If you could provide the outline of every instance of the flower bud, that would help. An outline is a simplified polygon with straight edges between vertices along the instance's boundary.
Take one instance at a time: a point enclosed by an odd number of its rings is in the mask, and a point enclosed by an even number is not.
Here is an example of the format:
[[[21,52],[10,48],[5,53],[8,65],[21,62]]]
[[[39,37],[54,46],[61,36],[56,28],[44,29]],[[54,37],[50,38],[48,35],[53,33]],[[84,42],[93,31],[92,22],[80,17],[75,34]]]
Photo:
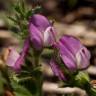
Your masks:
[[[24,46],[21,52],[22,53],[18,53],[15,49],[11,48],[13,49],[10,49],[9,55],[6,62],[8,66],[12,68],[13,70],[18,71],[20,70],[22,65],[24,62],[24,60],[27,55],[29,48],[30,44],[29,46],[29,39],[26,39],[24,43]]]
[[[29,21],[29,31],[30,39],[34,48],[37,50],[42,50],[43,47],[50,46],[55,42],[55,33],[54,29],[50,23],[47,18],[42,15],[38,14],[36,14],[32,16]]]
[[[59,55],[59,57],[63,63],[66,69],[67,68],[69,71],[74,72],[80,69],[84,69],[88,67],[89,65],[90,57],[90,53],[87,49],[87,48],[82,45],[79,40],[74,37],[66,35],[62,37],[61,37],[59,41],[55,43],[54,47],[57,49],[58,49]],[[56,75],[57,73],[60,75],[57,75],[61,77],[60,69],[61,70],[59,67],[58,68],[54,68],[53,72],[54,71]],[[55,63],[50,62],[52,63],[50,63],[53,70],[54,64],[56,66],[59,66],[58,64],[61,62],[59,62],[57,63],[55,59],[52,61]],[[58,71],[55,71],[56,70]]]

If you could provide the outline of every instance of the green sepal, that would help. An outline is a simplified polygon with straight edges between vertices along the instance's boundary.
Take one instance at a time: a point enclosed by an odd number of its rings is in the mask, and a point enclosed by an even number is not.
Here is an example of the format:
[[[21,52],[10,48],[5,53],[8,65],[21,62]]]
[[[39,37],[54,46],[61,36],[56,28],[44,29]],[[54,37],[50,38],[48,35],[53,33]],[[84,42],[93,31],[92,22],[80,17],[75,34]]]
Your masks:
[[[89,75],[85,72],[81,72],[81,71],[76,75],[75,80],[74,86],[75,86],[85,89],[90,88],[90,82],[89,84],[90,80]]]

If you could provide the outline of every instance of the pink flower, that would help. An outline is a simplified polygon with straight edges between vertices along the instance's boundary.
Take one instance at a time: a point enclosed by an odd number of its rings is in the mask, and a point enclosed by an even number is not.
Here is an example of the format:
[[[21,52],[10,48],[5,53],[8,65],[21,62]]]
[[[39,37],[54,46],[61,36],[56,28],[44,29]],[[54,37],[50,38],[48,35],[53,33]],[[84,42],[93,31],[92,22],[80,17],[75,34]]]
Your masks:
[[[29,43],[29,39],[26,39],[24,43],[24,46],[21,52],[19,53],[14,49],[10,49],[9,55],[6,63],[8,63],[6,64],[14,70],[19,71],[21,68],[22,64],[23,64],[28,52],[30,46]]]
[[[60,39],[54,46],[57,50],[58,48],[59,53],[59,57],[60,57],[64,65],[64,67],[65,65],[67,69],[73,72],[80,69],[84,69],[88,67],[89,66],[90,58],[90,53],[85,46],[82,45],[79,40],[74,37],[66,35],[61,38]],[[55,69],[55,70],[53,70],[56,76],[57,73],[58,75],[59,76],[57,77],[62,78],[61,76],[62,74],[60,70],[61,70],[60,68],[57,61],[53,58],[51,62],[50,62],[52,69]],[[53,68],[56,63],[56,66],[59,66],[56,68],[57,69]]]
[[[34,15],[30,18],[29,23],[28,30],[29,28],[29,35],[25,41],[24,43],[24,47],[23,47],[21,52],[20,53],[16,53],[18,52],[14,49],[11,49],[9,54],[7,62],[8,66],[12,67],[14,70],[20,70],[22,65],[23,64],[28,52],[30,47],[30,43],[33,45],[31,46],[37,50],[35,51],[40,50],[42,50],[43,47],[50,46],[55,42],[55,33],[54,29],[50,23],[47,19],[47,18],[42,15],[37,14],[35,15]]]
[[[43,47],[50,46],[55,42],[55,31],[53,27],[50,23],[47,18],[42,15],[38,14],[36,14],[32,16],[29,21],[29,29],[30,39],[34,48],[37,50],[41,50]]]

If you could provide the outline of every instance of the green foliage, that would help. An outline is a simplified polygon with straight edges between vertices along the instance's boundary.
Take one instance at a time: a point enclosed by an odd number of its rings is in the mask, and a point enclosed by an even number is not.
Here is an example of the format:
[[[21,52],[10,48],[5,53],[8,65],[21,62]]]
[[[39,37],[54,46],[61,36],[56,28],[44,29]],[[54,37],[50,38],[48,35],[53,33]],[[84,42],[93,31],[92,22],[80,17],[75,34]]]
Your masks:
[[[25,61],[25,63],[23,67],[22,65],[22,69],[20,73],[16,75],[13,74],[12,78],[11,79],[12,84],[11,84],[13,89],[16,96],[43,96],[41,95],[42,93],[42,73],[40,67],[41,66],[36,63],[40,63],[38,62],[39,58],[38,60],[39,57],[37,57],[33,56],[33,52],[32,55],[30,52]],[[33,9],[34,8],[30,8],[27,6],[26,5],[24,1],[25,0],[18,0],[16,4],[13,5],[13,9],[14,15],[10,17],[10,15],[8,18],[15,23],[13,24],[18,27],[20,31],[17,35],[20,36],[21,39],[25,39],[28,35],[28,21],[30,17],[31,16],[36,13],[39,13],[41,11],[41,7],[38,6]],[[36,64],[39,66],[32,66],[32,61],[34,61],[35,64],[34,65]],[[29,59],[31,58],[35,59],[34,60]]]
[[[96,89],[92,87],[91,83],[90,85],[90,80],[89,75],[85,72],[79,72],[76,76],[74,80],[74,86],[78,87],[85,90],[88,95],[89,96],[96,96]]]
[[[66,67],[61,59],[59,58],[60,54],[58,54],[58,50],[55,50],[53,53],[53,50],[46,48],[49,49],[42,52],[39,52],[35,50],[31,50],[30,53],[26,54],[28,55],[26,59],[25,58],[25,63],[22,67],[22,69],[20,73],[18,74],[12,74],[12,79],[11,77],[9,81],[12,81],[6,83],[10,83],[12,84],[8,87],[12,87],[14,92],[15,96],[42,96],[42,89],[43,77],[39,60],[41,55],[43,59],[44,58],[51,59],[52,55],[56,61],[56,62],[60,62],[59,63],[60,68],[66,77],[67,77],[68,81],[64,82],[63,85],[64,86],[78,87],[86,90],[90,95],[91,96],[95,96],[94,94],[96,93],[95,89],[91,88],[89,76],[84,72],[78,72],[80,71],[73,72]],[[26,5],[23,0],[18,0],[18,1],[13,7],[14,11],[14,15],[13,17],[9,17],[9,19],[13,21],[15,25],[19,27],[20,32],[18,32],[18,34],[21,38],[22,39],[26,39],[24,38],[28,37],[28,21],[30,17],[31,16],[36,13],[39,13],[41,9],[39,6],[33,9],[27,8]],[[3,87],[5,80],[3,79],[0,79],[0,93],[4,92],[3,91]],[[77,0],[68,0],[69,4],[69,6],[74,7],[77,2]],[[4,78],[8,81],[8,80],[10,76],[8,78]],[[0,74],[1,78],[2,78],[2,74]],[[89,92],[87,91],[90,90]]]
[[[14,91],[15,96],[33,96],[25,87],[20,85],[14,81],[12,81],[12,84]]]
[[[0,71],[0,95],[3,94],[4,90],[4,85],[6,82],[6,81],[3,77]]]
[[[96,96],[96,89],[94,88],[89,88],[91,89],[87,90],[88,95],[91,96]]]
[[[29,68],[32,70],[27,69],[23,69],[20,74],[19,74],[15,77],[13,77],[12,84],[14,91],[16,95],[17,96],[20,94],[21,96],[25,95],[23,96],[43,96],[39,94],[41,94],[42,87],[41,89],[42,85],[42,71],[41,73],[40,68],[35,68],[33,69]]]
[[[30,53],[27,57],[25,61],[25,63],[22,67],[22,69],[20,73],[16,75],[12,75],[14,76],[12,77],[15,82],[18,82],[16,83],[23,87],[27,89],[32,95],[33,96],[43,96],[39,94],[43,93],[41,92],[42,88],[42,77],[41,66],[32,66],[32,61],[30,60],[29,59],[30,56],[32,60],[32,54]]]
[[[18,32],[18,36],[23,39],[25,39],[28,34],[28,21],[30,17],[31,16],[35,13],[39,13],[41,11],[41,7],[37,6],[37,7],[33,9],[34,8],[30,8],[27,6],[26,5],[24,1],[25,0],[18,0],[16,4],[14,4],[12,8],[14,13],[14,15],[12,16],[8,16],[9,19],[14,22],[15,26],[17,26],[19,28],[20,32]]]

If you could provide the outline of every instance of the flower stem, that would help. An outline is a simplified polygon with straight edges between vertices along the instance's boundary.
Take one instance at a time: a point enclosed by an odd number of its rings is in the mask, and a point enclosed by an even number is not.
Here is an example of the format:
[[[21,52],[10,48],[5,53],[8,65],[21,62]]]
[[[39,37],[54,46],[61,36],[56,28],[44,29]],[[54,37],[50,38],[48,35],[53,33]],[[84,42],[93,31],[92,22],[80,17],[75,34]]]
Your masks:
[[[43,78],[42,72],[40,68],[39,73],[37,73],[38,77],[37,78],[38,89],[38,93],[37,96],[43,96],[42,90]],[[34,52],[34,61],[35,67],[40,67],[40,60],[41,52]]]
[[[34,63],[36,67],[39,67],[40,65],[39,61],[40,61],[41,52],[36,52],[36,50],[33,54],[34,58]]]

